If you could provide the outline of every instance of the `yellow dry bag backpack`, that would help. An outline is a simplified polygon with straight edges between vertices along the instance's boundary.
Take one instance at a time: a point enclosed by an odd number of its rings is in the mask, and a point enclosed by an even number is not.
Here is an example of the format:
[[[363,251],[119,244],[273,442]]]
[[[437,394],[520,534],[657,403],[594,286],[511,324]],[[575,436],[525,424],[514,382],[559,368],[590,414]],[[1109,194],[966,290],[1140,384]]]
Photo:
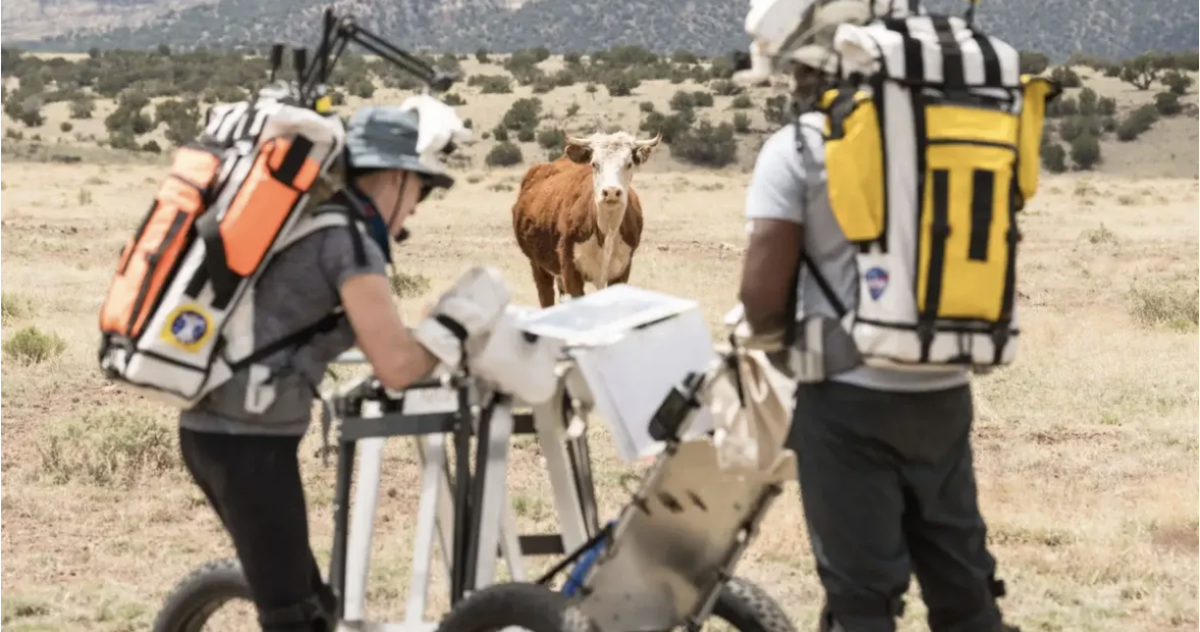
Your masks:
[[[840,86],[823,94],[825,160],[828,192],[833,212],[846,237],[857,248],[858,309],[839,314],[867,366],[938,371],[957,366],[980,370],[1013,362],[1019,332],[1016,303],[1016,260],[1020,238],[1017,213],[1036,193],[1040,164],[1040,142],[1046,103],[1061,91],[1048,79],[1020,75],[1017,50],[956,16],[923,14],[840,27],[833,42],[841,60]]]

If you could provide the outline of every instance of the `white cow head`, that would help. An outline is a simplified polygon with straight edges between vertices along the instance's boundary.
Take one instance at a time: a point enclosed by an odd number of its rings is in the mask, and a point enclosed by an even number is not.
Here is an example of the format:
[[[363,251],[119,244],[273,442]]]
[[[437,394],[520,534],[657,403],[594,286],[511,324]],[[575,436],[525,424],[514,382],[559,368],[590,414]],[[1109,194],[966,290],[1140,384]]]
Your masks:
[[[585,138],[567,137],[564,153],[570,160],[580,164],[590,164],[593,172],[594,193],[599,223],[606,234],[616,229],[622,219],[627,202],[627,191],[636,168],[647,161],[662,138],[661,132],[654,139],[638,140],[629,133],[622,131],[610,134],[595,133]]]

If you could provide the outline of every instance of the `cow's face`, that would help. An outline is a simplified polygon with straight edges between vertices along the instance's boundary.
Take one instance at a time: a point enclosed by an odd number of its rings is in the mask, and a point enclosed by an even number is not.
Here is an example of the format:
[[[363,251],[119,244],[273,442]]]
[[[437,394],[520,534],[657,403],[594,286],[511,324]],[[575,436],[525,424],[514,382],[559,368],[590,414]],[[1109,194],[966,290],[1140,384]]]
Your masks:
[[[597,133],[585,138],[568,137],[564,153],[571,160],[580,164],[588,164],[592,167],[595,201],[598,209],[624,209],[627,198],[627,191],[636,169],[647,161],[661,140],[661,133],[653,139],[638,140],[625,131],[611,134]]]

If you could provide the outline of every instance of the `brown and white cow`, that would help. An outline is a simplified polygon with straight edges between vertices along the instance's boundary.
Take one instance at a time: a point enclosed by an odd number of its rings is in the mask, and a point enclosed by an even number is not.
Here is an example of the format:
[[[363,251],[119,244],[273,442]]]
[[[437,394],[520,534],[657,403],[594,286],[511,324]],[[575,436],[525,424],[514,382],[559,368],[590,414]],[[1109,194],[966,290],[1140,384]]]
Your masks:
[[[568,137],[563,156],[553,162],[533,165],[524,176],[518,198],[512,209],[514,231],[518,245],[530,261],[542,308],[554,305],[556,284],[560,295],[583,296],[585,281],[601,290],[613,283],[625,283],[630,275],[633,255],[640,242],[643,220],[639,198],[631,186],[631,180],[637,168],[648,160],[662,139],[661,133],[653,139],[638,140],[626,131],[609,134],[597,133],[585,138]]]

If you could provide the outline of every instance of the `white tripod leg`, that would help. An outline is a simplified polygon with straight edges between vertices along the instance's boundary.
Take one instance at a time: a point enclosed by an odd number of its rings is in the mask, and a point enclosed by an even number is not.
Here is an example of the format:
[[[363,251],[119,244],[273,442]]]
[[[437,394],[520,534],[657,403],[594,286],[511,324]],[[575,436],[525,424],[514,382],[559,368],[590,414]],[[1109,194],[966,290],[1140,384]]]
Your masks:
[[[486,463],[476,464],[477,470],[483,472],[484,482],[481,504],[477,511],[481,519],[479,528],[476,566],[475,589],[481,589],[494,583],[501,528],[503,524],[503,509],[506,505],[506,481],[507,461],[514,422],[510,406],[501,403],[492,413],[488,437],[480,437],[481,441],[487,441]]]
[[[533,408],[534,422],[542,452],[546,461],[556,507],[560,522],[564,548],[569,552],[583,545],[592,535],[585,521],[584,514],[576,485],[576,475],[568,457],[565,420],[561,410],[561,392],[550,400]]]
[[[445,435],[437,434],[414,439],[422,464],[422,478],[416,530],[409,595],[406,611],[406,624],[422,624],[431,578],[431,569],[433,553],[433,537],[441,526],[443,509],[453,514],[449,501],[448,484],[444,476],[446,462]],[[446,550],[447,541],[443,533],[441,544],[443,557],[447,557]]]
[[[371,554],[371,542],[381,476],[382,451],[386,438],[371,438],[358,440],[357,481],[347,543],[345,595],[343,619],[347,621],[363,621],[365,613],[365,594]]]

